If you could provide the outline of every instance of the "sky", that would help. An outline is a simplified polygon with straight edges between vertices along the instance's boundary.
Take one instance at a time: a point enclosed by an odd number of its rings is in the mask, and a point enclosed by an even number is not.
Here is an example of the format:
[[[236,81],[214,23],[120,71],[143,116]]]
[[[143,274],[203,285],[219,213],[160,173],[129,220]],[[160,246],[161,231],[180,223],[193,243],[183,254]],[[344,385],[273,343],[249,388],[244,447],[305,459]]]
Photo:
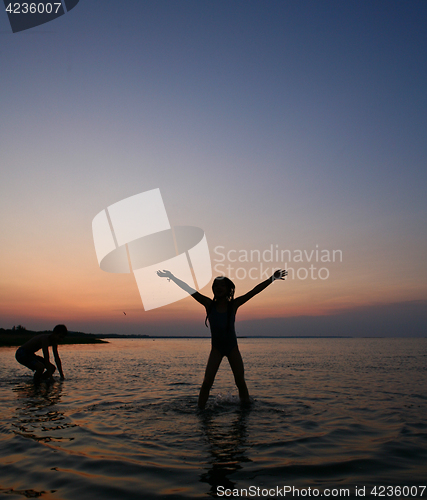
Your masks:
[[[31,330],[46,330],[64,322],[70,330],[97,333],[168,335],[210,335],[204,324],[205,310],[191,297],[145,312],[133,274],[112,274],[100,270],[94,246],[91,221],[98,213],[116,202],[149,190],[160,189],[171,226],[191,225],[204,229],[210,253],[213,276],[226,274],[236,283],[236,295],[244,294],[278,268],[288,268],[288,279],[275,282],[239,310],[237,332],[241,335],[290,335],[425,336],[427,324],[427,137],[427,3],[423,0],[350,1],[125,0],[81,0],[74,9],[51,22],[13,34],[5,11],[0,11],[0,250],[0,327],[7,328],[20,324]],[[212,297],[210,284],[200,291]]]

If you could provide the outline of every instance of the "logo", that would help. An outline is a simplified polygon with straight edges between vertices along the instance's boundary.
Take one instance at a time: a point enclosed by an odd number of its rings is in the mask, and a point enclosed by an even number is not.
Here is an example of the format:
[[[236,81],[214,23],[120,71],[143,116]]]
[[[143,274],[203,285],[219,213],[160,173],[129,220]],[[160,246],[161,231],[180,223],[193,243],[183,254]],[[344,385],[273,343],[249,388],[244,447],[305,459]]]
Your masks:
[[[29,29],[51,21],[65,14],[64,3],[67,13],[78,4],[79,0],[66,0],[58,1],[40,0],[24,2],[12,2],[4,0],[5,7],[13,33]]]
[[[188,293],[169,281],[158,277],[157,271],[165,269],[171,272],[195,290],[203,288],[212,279],[212,267],[206,237],[202,229],[192,226],[177,226],[171,228],[159,188],[127,198],[110,206],[96,215],[92,222],[95,249],[100,268],[105,271],[115,273],[128,273],[133,271],[145,310],[154,309],[177,301],[187,297]]]

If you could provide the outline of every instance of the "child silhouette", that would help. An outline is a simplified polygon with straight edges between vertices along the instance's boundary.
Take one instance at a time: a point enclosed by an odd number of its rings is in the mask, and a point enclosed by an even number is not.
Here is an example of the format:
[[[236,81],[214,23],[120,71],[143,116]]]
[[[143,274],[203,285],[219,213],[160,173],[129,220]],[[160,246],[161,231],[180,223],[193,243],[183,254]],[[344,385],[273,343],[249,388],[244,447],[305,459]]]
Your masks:
[[[212,299],[199,293],[184,282],[175,277],[171,272],[164,270],[157,272],[158,276],[172,281],[191,295],[194,299],[205,307],[206,311],[205,325],[208,320],[211,332],[212,346],[199,396],[198,403],[199,408],[203,409],[208,399],[210,390],[212,386],[223,357],[227,357],[234,376],[235,382],[238,389],[241,402],[249,403],[249,395],[244,376],[244,364],[238,347],[235,329],[235,317],[238,308],[266,288],[275,280],[282,280],[287,276],[287,271],[277,270],[271,277],[257,285],[251,291],[234,299],[235,285],[228,277],[216,277],[211,287],[215,298]]]

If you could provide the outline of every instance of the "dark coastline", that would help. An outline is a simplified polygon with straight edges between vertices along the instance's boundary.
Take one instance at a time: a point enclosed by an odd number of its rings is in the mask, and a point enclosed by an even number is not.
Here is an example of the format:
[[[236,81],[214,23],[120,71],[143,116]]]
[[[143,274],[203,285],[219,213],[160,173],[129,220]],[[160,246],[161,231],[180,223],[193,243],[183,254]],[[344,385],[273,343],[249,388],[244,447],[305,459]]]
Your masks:
[[[34,336],[42,334],[49,334],[53,331],[41,331],[19,330],[4,329],[0,327],[0,347],[16,347],[22,345]],[[80,332],[70,332],[69,330],[67,337],[61,341],[61,345],[68,344],[91,344],[108,343],[108,341],[100,339],[100,336],[93,334],[88,334]]]
[[[163,339],[205,339],[210,340],[210,336],[167,336],[131,335],[109,334],[95,334],[79,332],[69,332],[67,336],[61,343],[62,345],[69,344],[94,344],[109,343],[108,339],[144,339],[148,340]],[[0,347],[17,347],[23,344],[33,337],[40,334],[53,333],[49,331],[13,330],[0,328]],[[304,338],[352,338],[345,336],[239,336],[238,334],[237,339],[268,338],[272,339],[285,338],[293,339]]]
[[[385,339],[412,338],[416,339],[427,338],[427,336],[412,335],[405,337],[393,335],[368,335],[364,336],[342,335],[241,335],[237,334],[237,339]],[[115,334],[95,334],[100,339],[140,339],[145,340],[168,339],[203,339],[210,340],[210,335],[159,335]]]

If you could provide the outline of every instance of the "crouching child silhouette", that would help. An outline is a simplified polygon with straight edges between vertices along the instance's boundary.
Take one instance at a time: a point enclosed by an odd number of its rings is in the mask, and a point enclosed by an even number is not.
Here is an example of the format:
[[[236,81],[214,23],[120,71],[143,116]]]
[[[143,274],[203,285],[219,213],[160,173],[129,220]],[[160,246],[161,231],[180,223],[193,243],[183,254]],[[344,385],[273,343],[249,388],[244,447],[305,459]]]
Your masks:
[[[172,281],[191,295],[194,299],[205,307],[206,311],[205,325],[209,322],[211,333],[211,350],[206,367],[204,379],[199,393],[198,405],[200,409],[204,408],[209,397],[209,393],[220,365],[224,356],[227,357],[234,376],[235,382],[239,392],[239,396],[242,403],[250,403],[249,394],[245,380],[243,360],[238,347],[235,329],[235,317],[238,308],[270,285],[274,280],[282,280],[287,276],[287,271],[277,270],[271,277],[257,285],[251,291],[234,299],[235,285],[228,277],[218,277],[213,281],[212,290],[214,295],[213,299],[203,295],[192,288],[184,282],[175,277],[171,272],[165,270],[157,272],[158,276]]]
[[[61,360],[58,353],[58,342],[64,338],[68,332],[65,325],[56,325],[51,334],[44,334],[38,335],[30,339],[22,346],[17,349],[15,356],[17,361],[35,372],[34,377],[34,382],[38,383],[43,379],[47,379],[51,378],[56,369],[49,359],[49,347],[52,347],[53,356],[60,375],[61,379],[65,378],[63,373]],[[43,357],[34,354],[42,348]]]

